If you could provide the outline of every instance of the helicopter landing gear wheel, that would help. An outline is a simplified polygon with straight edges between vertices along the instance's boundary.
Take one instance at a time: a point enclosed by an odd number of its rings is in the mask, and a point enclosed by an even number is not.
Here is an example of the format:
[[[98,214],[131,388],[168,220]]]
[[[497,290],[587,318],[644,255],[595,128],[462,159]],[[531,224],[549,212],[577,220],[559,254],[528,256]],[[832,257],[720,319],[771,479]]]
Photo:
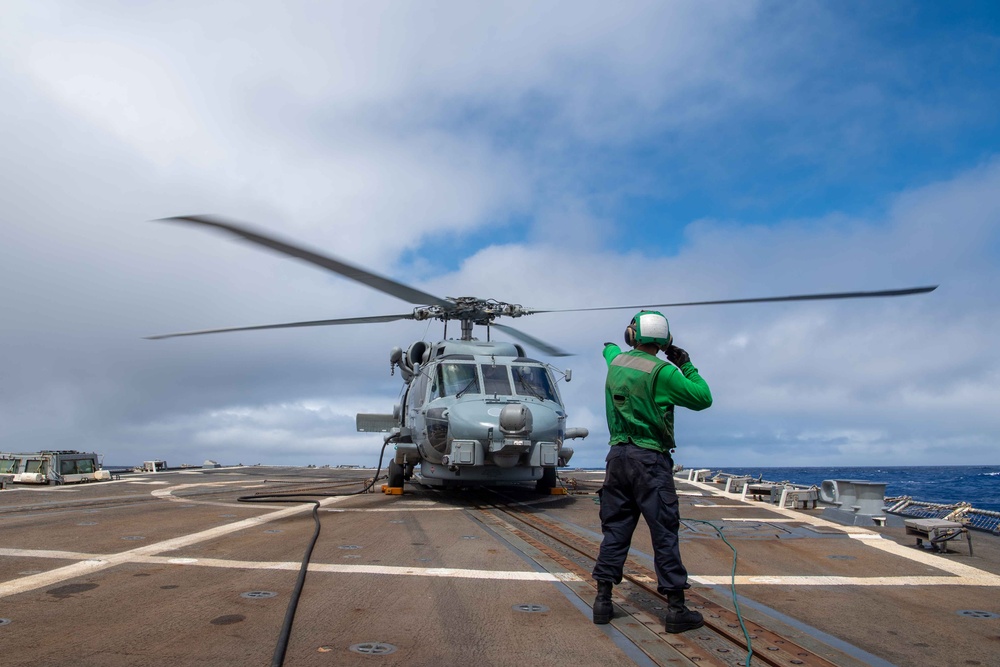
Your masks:
[[[557,482],[556,475],[556,468],[552,467],[543,468],[543,475],[536,483],[536,491],[544,493],[548,493],[552,488],[556,487]]]
[[[402,488],[404,484],[404,467],[393,460],[389,462],[388,469],[388,475],[387,486],[393,488]]]

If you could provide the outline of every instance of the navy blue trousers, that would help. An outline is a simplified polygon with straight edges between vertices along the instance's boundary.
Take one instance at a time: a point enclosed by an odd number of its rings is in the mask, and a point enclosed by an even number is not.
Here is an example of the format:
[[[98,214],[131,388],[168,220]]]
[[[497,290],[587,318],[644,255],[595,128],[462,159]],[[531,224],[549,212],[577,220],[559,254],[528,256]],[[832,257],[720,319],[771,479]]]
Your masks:
[[[630,444],[620,444],[611,447],[606,460],[606,476],[601,494],[600,510],[603,538],[597,561],[592,574],[595,580],[620,584],[633,533],[641,516],[645,519],[651,533],[655,568],[658,580],[658,591],[662,594],[689,588],[687,573],[681,561],[678,538],[679,522],[678,499],[673,480],[673,462],[669,455]]]

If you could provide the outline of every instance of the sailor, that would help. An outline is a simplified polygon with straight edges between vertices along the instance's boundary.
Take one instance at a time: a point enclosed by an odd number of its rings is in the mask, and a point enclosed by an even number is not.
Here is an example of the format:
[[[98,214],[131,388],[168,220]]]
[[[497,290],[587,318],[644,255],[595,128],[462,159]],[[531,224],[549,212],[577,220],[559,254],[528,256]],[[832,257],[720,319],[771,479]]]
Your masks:
[[[613,585],[621,582],[632,536],[640,515],[645,519],[651,534],[659,593],[668,597],[668,610],[665,616],[665,630],[672,634],[703,626],[703,615],[686,607],[684,591],[690,587],[679,549],[679,507],[673,479],[674,405],[698,411],[712,405],[711,390],[692,364],[688,353],[674,345],[667,318],[657,311],[640,311],[625,330],[625,341],[633,350],[623,353],[618,344],[605,343],[603,354],[608,366],[606,386],[606,409],[611,448],[606,458],[606,476],[600,495],[600,515],[604,537],[592,575],[599,587],[593,608],[593,623],[608,624],[613,612],[611,597]],[[662,350],[670,363],[656,356]]]

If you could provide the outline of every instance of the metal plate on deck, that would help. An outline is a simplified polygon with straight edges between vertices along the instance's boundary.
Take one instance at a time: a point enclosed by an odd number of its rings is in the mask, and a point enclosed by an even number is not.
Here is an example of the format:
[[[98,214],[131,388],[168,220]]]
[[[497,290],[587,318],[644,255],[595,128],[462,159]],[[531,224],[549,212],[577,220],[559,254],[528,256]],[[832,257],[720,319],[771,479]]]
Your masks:
[[[713,520],[712,525],[718,527],[726,537],[734,537],[742,539],[773,539],[777,537],[792,537],[794,533],[785,526],[766,522]],[[709,525],[702,523],[691,522],[681,519],[682,528],[678,535],[682,540],[686,538],[700,539],[704,538],[719,539],[719,533]]]

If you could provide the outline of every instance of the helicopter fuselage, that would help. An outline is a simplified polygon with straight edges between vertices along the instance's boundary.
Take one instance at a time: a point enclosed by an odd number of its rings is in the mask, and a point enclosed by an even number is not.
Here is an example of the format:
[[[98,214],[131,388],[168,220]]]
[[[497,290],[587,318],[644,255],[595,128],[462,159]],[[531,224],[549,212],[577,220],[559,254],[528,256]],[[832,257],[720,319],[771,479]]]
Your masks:
[[[394,412],[388,438],[395,442],[394,463],[406,478],[415,477],[418,482],[430,485],[469,485],[540,480],[554,481],[556,467],[567,465],[574,451],[565,445],[566,439],[586,436],[586,429],[567,429],[565,411],[551,366],[525,356],[521,345],[499,342],[451,340],[434,343],[416,342],[405,352],[396,347],[389,357],[394,371],[398,367],[405,383],[402,399]]]

